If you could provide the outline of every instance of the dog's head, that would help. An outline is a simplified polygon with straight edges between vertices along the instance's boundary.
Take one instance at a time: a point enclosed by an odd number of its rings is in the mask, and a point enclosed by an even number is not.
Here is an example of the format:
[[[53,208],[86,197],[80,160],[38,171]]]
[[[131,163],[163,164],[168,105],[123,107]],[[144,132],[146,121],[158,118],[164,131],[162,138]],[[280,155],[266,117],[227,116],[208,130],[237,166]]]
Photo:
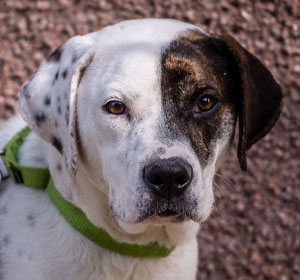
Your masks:
[[[213,205],[212,183],[215,171],[225,156],[232,142],[237,118],[239,122],[238,158],[242,169],[246,170],[246,151],[269,131],[279,117],[282,94],[280,88],[264,65],[230,36],[213,36],[192,25],[170,20],[138,20],[125,22],[106,28],[99,32],[72,38],[54,52],[25,84],[20,92],[19,108],[23,116],[33,130],[58,150],[59,155],[63,158],[70,175],[76,178],[80,172],[87,174],[91,184],[108,195],[111,209],[120,221],[131,223],[146,222],[178,222],[187,219],[202,221],[208,217]]]

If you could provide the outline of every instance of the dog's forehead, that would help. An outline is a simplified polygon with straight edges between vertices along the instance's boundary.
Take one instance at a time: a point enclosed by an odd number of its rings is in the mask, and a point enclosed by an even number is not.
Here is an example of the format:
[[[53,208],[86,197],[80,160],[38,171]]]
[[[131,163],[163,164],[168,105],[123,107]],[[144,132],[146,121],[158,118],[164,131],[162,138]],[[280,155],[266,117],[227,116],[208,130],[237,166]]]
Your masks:
[[[139,20],[131,20],[122,22],[105,28],[95,33],[90,36],[95,36],[96,41],[100,42],[103,45],[113,45],[118,44],[126,45],[126,44],[130,45],[137,42],[141,43],[142,42],[155,44],[158,47],[164,46],[174,39],[179,32],[185,31],[189,29],[196,29],[200,32],[207,35],[205,31],[198,27],[194,25],[174,20],[166,19],[141,19]]]
[[[162,80],[167,79],[171,82],[170,86],[174,86],[174,83],[183,84],[180,82],[185,82],[185,86],[190,85],[198,87],[207,87],[209,86],[216,89],[220,92],[224,91],[225,84],[229,77],[229,65],[227,57],[222,48],[214,38],[210,36],[207,36],[195,29],[191,29],[184,32],[181,32],[169,45],[163,52],[161,61],[162,73]]]
[[[207,35],[203,30],[193,25],[173,20],[148,19],[138,20],[126,21],[106,28],[92,35],[98,43],[95,45],[96,53],[91,71],[98,76],[98,81],[107,86],[109,93],[110,88],[124,90],[126,95],[131,95],[135,96],[139,94],[146,97],[150,91],[158,91],[161,78],[161,63],[163,52],[178,38],[191,31],[189,30],[197,30],[198,34]]]

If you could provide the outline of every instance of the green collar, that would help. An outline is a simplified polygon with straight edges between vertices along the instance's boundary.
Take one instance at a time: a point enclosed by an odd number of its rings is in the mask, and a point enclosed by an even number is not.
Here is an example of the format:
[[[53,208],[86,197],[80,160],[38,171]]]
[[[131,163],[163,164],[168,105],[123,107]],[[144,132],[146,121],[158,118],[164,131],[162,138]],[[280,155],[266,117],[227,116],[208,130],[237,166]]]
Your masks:
[[[18,184],[23,184],[34,189],[45,190],[52,202],[69,223],[84,236],[102,247],[120,254],[134,257],[145,258],[154,258],[167,257],[175,247],[170,249],[163,246],[159,246],[157,243],[153,243],[146,245],[141,245],[125,243],[120,243],[110,237],[108,233],[102,229],[95,226],[89,221],[81,210],[63,198],[63,196],[58,192],[47,168],[39,168],[23,166],[20,165],[17,158],[18,150],[26,137],[31,131],[29,127],[25,127],[10,140],[6,145],[1,156],[10,175],[14,182]]]

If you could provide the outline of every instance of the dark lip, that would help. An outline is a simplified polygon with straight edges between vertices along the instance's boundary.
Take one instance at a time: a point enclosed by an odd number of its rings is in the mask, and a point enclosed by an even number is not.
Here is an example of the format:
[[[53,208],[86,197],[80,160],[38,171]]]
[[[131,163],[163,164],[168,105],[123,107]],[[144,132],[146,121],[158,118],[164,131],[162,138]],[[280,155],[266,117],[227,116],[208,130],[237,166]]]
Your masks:
[[[170,218],[178,216],[189,216],[184,213],[185,212],[180,212],[172,210],[167,208],[168,209],[166,209],[159,211],[155,211],[147,212],[147,214],[143,215],[139,218],[138,222],[141,222],[151,217],[156,216],[164,218]]]
[[[175,216],[180,214],[181,213],[168,209],[166,210],[165,210],[157,214],[157,216],[164,217],[170,217]]]

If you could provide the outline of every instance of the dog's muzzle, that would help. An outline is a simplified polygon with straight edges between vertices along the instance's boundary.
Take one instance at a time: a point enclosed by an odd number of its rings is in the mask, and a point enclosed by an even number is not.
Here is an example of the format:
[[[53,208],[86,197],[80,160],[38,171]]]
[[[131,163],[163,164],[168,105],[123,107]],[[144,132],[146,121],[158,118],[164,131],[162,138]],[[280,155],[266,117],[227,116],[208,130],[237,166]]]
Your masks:
[[[187,163],[179,157],[173,157],[168,159],[160,159],[156,160],[144,168],[143,173],[143,179],[146,184],[154,194],[165,199],[170,200],[175,197],[182,196],[187,188],[190,184],[192,180],[193,173],[191,165]]]

